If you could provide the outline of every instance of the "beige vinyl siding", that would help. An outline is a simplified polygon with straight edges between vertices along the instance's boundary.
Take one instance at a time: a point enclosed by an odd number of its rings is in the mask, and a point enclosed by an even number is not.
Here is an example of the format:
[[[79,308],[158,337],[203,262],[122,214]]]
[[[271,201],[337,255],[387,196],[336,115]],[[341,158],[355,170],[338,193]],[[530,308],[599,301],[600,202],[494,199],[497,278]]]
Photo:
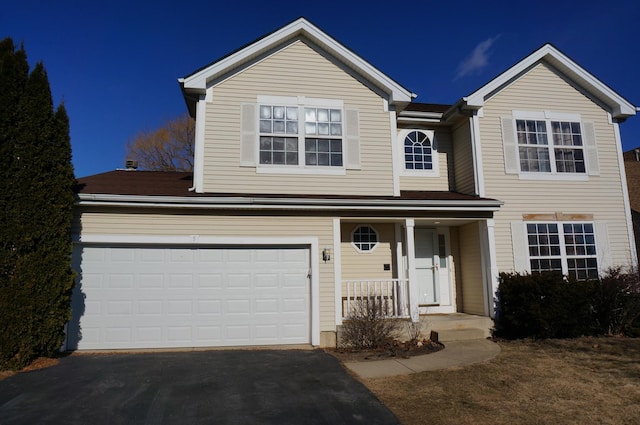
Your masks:
[[[385,271],[383,265],[386,264],[392,265],[393,260],[394,232],[395,228],[393,223],[375,223],[371,224],[364,222],[362,223],[346,223],[341,225],[341,262],[342,276],[343,280],[380,279],[390,279],[394,277],[392,266],[390,271]],[[375,229],[378,233],[378,244],[374,250],[370,252],[359,252],[352,243],[352,233],[359,225],[366,225]]]
[[[333,223],[331,217],[290,216],[286,217],[260,216],[216,216],[189,212],[169,214],[152,210],[139,210],[135,213],[121,212],[84,212],[76,218],[74,225],[76,231],[82,228],[82,234],[167,236],[178,235],[182,236],[187,235],[230,237],[318,237],[319,248],[333,245]],[[335,298],[333,261],[325,262],[320,261],[320,331],[335,331]]]
[[[439,130],[434,133],[434,137],[438,151],[437,150],[439,176],[435,177],[426,175],[424,176],[400,176],[400,186],[401,190],[440,190],[445,191],[450,190],[450,181],[449,170],[453,162],[452,153],[452,141],[451,134],[445,130]],[[404,171],[404,139],[397,141],[401,146],[400,151],[402,168]]]
[[[459,244],[460,260],[458,261],[461,293],[457,292],[458,300],[462,299],[462,312],[470,314],[484,315],[485,311],[481,257],[479,231],[478,223],[476,222],[459,227]]]
[[[546,64],[540,63],[519,79],[485,102],[484,117],[480,119],[480,127],[486,196],[502,200],[504,204],[495,216],[496,222],[495,231],[497,262],[499,271],[510,271],[514,269],[510,222],[523,219],[523,214],[591,214],[595,221],[606,222],[613,264],[628,265],[632,259],[626,221],[614,128],[608,121],[607,113],[597,104],[569,84],[562,75]],[[546,180],[520,180],[518,174],[505,174],[500,117],[511,116],[513,110],[526,111],[546,111],[581,114],[581,120],[594,122],[600,172],[600,176],[588,176],[588,181]]]
[[[470,127],[471,123],[470,119],[466,119],[453,129],[453,145],[454,185],[454,190],[461,193],[470,194],[475,194],[475,186],[472,143]]]
[[[204,156],[204,192],[308,194],[373,195],[393,195],[390,112],[384,112],[384,103],[381,97],[302,41],[298,40],[261,61],[232,76],[212,88],[211,102],[206,104],[206,122]],[[300,96],[343,100],[345,110],[354,109],[359,112],[361,170],[346,170],[346,175],[292,174],[258,174],[255,167],[240,167],[240,112],[242,103],[256,103],[258,95],[273,96]]]

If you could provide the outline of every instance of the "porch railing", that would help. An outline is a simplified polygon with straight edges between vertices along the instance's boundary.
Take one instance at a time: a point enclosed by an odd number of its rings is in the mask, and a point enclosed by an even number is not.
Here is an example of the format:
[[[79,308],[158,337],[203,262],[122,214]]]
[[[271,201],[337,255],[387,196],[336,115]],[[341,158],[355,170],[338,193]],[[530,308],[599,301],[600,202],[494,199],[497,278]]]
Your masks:
[[[408,279],[364,279],[360,280],[347,280],[343,281],[342,314],[343,318],[346,318],[359,308],[369,308],[369,306],[374,306],[379,309],[379,313],[390,318],[408,318],[410,314],[409,309],[409,290]]]

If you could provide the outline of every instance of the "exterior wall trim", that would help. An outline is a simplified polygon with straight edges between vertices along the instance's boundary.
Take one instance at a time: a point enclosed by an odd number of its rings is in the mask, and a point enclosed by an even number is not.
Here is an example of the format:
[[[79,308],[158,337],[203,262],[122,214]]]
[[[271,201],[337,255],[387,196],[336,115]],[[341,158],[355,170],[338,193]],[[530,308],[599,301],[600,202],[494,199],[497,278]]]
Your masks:
[[[194,148],[194,185],[192,189],[197,193],[204,193],[204,160],[205,130],[206,108],[206,95],[200,95],[196,108],[196,118]]]
[[[615,122],[613,124],[617,150],[618,164],[621,182],[627,226],[627,230],[631,254],[631,259],[630,259],[632,267],[637,268],[638,266],[637,253],[637,248],[635,240],[632,217],[627,181],[626,172],[623,155],[621,137],[619,127],[619,123]]]
[[[475,112],[470,119],[471,121],[471,139],[474,170],[474,179],[476,194],[481,197],[485,197],[485,190],[481,144],[479,117]]]

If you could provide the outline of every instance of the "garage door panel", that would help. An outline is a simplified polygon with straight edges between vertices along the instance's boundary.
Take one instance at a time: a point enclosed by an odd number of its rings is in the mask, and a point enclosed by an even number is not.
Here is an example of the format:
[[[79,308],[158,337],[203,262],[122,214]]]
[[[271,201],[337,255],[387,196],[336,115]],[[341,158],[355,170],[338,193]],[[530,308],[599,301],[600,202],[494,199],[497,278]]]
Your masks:
[[[197,286],[201,288],[222,288],[223,282],[223,275],[221,274],[203,273],[198,275],[197,282]]]
[[[162,310],[163,304],[161,300],[142,300],[137,302],[137,310],[136,312],[138,316],[152,316],[157,317],[162,315]]]
[[[136,327],[136,340],[142,343],[159,343],[162,339],[162,329],[157,326],[153,327]]]
[[[230,289],[238,288],[239,289],[250,289],[252,285],[252,278],[251,274],[247,273],[227,273],[225,276],[226,287]]]
[[[126,263],[132,264],[136,263],[136,252],[132,250],[122,249],[109,249],[109,259],[111,263],[121,263],[128,264]]]
[[[193,314],[192,307],[192,300],[169,300],[167,303],[167,313],[169,316],[182,315],[187,315],[191,316]]]
[[[105,276],[102,274],[89,273],[85,274],[83,272],[83,286],[88,289],[93,288],[102,288],[104,283]]]

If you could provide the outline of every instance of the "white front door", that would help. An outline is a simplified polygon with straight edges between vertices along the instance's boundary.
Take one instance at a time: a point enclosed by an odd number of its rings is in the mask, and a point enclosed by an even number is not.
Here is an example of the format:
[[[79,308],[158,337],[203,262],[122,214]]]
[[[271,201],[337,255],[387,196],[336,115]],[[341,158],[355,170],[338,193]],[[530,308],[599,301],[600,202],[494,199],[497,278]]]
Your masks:
[[[418,302],[421,313],[455,313],[453,281],[450,275],[449,234],[447,228],[430,229],[424,228],[415,228],[415,262],[418,291]]]
[[[418,301],[419,305],[438,305],[440,300],[439,285],[438,286],[439,275],[438,271],[439,265],[439,261],[436,250],[437,243],[436,232],[431,229],[415,228],[415,260],[416,274],[419,294]]]

